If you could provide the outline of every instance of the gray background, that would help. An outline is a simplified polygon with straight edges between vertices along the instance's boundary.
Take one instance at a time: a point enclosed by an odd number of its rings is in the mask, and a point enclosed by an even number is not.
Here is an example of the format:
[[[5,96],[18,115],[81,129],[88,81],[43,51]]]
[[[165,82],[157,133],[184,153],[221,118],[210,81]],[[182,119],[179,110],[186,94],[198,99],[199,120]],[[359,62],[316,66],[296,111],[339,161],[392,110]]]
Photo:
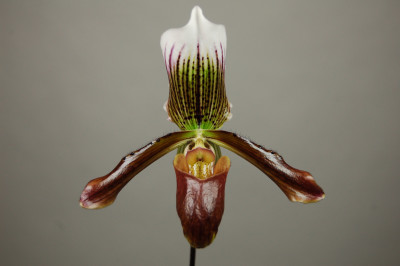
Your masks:
[[[168,28],[186,25],[192,6],[199,4],[208,19],[226,25],[228,39],[226,81],[228,97],[233,104],[233,119],[224,125],[224,129],[234,131],[277,151],[293,166],[310,171],[326,192],[326,199],[319,203],[306,205],[291,203],[273,183],[257,169],[236,155],[226,151],[232,162],[227,184],[225,213],[215,243],[198,253],[197,265],[396,265],[400,259],[400,203],[399,198],[400,112],[400,1],[96,1],[0,1],[0,136],[1,167],[0,192],[0,265],[187,265],[189,252],[175,208],[175,177],[172,165],[174,153],[169,154],[147,168],[126,186],[112,206],[99,211],[90,211],[79,208],[78,201],[83,186],[91,179],[108,173],[125,154],[164,134],[178,129],[166,117],[162,107],[168,96],[168,84],[159,43],[160,34]]]

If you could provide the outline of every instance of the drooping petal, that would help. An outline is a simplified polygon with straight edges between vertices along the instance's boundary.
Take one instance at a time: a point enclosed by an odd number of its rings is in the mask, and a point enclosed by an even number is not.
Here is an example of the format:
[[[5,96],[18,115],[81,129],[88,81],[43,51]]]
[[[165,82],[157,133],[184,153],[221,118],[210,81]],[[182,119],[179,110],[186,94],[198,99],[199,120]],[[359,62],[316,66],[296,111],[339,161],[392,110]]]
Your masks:
[[[207,130],[203,132],[203,136],[223,147],[232,151],[245,159],[257,167],[274,181],[291,201],[304,203],[317,202],[325,197],[324,191],[317,185],[312,175],[308,172],[296,169],[287,164],[279,154],[271,150],[268,150],[261,146],[249,140],[234,133],[216,130],[216,131]]]
[[[197,134],[194,132],[182,131],[180,132],[170,133],[153,141],[141,148],[125,156],[109,174],[92,180],[87,184],[82,193],[80,199],[80,204],[83,208],[92,209],[96,209],[103,208],[113,203],[121,189],[136,175],[152,163],[167,153],[175,149],[189,139],[193,138]]]
[[[177,181],[176,208],[182,224],[184,234],[191,246],[197,248],[203,248],[211,244],[217,234],[219,225],[221,221],[224,210],[224,198],[226,178],[230,167],[230,161],[227,156],[223,156],[219,159],[214,168],[214,175],[205,179],[198,178],[189,173],[189,166],[184,154],[177,154],[174,160],[174,165]]]
[[[188,24],[181,28],[167,30],[161,37],[160,43],[164,58],[170,86],[169,91],[169,96],[166,107],[170,120],[177,124],[179,128],[186,130],[201,128],[204,129],[219,129],[225,121],[230,118],[230,105],[226,97],[224,77],[226,48],[226,35],[224,26],[215,24],[209,21],[204,17],[201,9],[197,6],[193,8]]]

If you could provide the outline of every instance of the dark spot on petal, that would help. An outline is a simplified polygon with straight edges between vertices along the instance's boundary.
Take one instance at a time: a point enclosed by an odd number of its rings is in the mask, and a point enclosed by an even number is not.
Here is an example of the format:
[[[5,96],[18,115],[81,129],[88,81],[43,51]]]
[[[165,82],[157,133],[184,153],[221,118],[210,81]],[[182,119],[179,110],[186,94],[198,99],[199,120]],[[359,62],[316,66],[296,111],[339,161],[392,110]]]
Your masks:
[[[192,150],[195,145],[195,144],[193,141],[189,146],[189,150]]]
[[[204,146],[208,149],[210,149],[210,144],[209,146],[208,142],[204,142]]]

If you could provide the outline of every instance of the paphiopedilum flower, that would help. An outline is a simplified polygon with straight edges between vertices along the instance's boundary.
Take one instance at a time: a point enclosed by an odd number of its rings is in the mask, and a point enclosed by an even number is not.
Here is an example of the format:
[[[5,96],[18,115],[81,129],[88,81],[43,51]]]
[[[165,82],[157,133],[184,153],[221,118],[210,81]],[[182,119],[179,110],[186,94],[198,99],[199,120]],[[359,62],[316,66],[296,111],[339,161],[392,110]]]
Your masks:
[[[230,159],[226,156],[221,156],[221,147],[228,149],[250,162],[271,178],[291,201],[306,203],[315,202],[324,198],[324,192],[316,183],[310,173],[289,166],[280,155],[234,133],[219,130],[231,116],[229,103],[226,96],[224,79],[226,48],[226,35],[224,26],[212,23],[204,17],[200,8],[196,6],[192,11],[188,24],[181,28],[168,30],[161,36],[161,46],[166,66],[169,82],[169,98],[165,105],[169,120],[175,123],[181,130],[156,139],[143,147],[125,156],[109,174],[92,180],[85,186],[80,198],[81,207],[91,209],[99,209],[112,204],[123,187],[142,170],[164,155],[173,150],[179,150],[173,161],[177,182],[176,205],[183,229],[184,234],[192,247],[203,248],[210,244],[216,236],[224,210],[225,183],[230,166]]]

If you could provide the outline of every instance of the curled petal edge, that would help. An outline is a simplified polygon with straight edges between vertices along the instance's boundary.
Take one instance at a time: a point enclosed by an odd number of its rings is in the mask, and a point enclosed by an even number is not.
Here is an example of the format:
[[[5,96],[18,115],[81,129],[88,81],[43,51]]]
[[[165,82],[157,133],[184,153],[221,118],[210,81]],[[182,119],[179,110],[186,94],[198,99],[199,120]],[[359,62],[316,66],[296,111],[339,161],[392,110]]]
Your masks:
[[[91,180],[85,187],[80,197],[80,206],[87,209],[98,209],[106,207],[112,204],[123,187],[136,175],[152,163],[169,152],[175,149],[189,139],[193,138],[197,132],[185,131],[170,133],[151,142],[139,149],[123,157],[116,167],[111,172],[104,176]]]
[[[325,194],[321,187],[318,186],[311,174],[307,171],[299,170],[288,165],[280,155],[272,150],[268,150],[261,146],[243,137],[231,132],[219,130],[203,130],[203,136],[221,146],[235,153],[250,162],[271,178],[285,194],[289,200],[294,202],[309,203],[320,201],[325,198]]]

